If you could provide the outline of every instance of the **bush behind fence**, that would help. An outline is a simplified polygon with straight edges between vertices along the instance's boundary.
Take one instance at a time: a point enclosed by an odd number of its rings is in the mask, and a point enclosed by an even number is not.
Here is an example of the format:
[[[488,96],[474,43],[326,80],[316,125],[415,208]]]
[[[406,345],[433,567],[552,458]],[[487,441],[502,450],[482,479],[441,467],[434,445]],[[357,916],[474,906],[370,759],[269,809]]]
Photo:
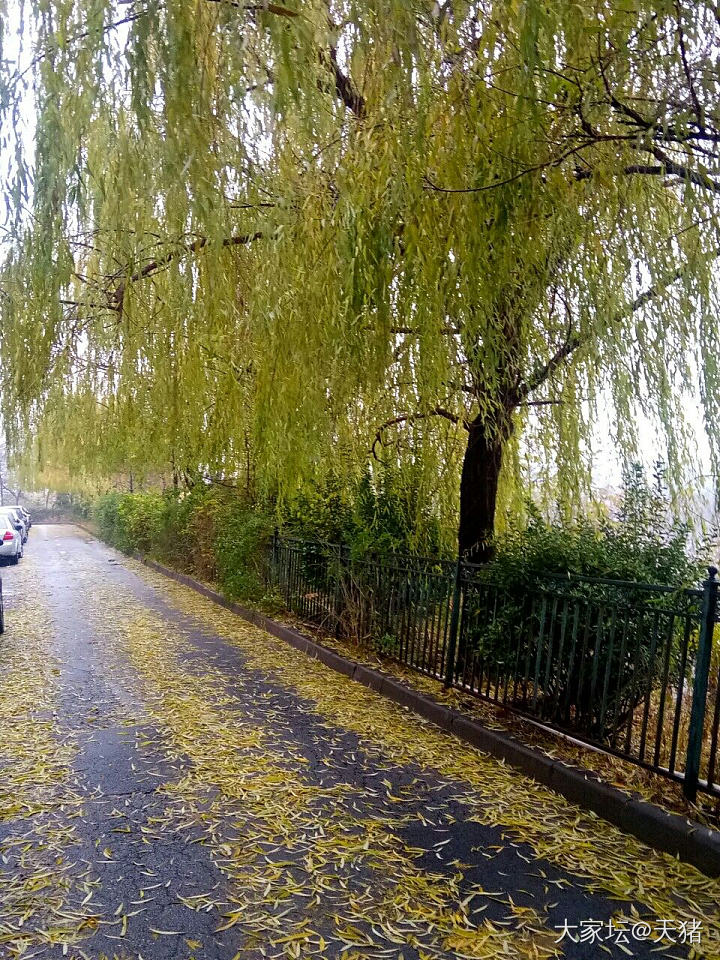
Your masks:
[[[720,706],[718,664],[711,669],[711,652],[717,609],[717,583],[714,570],[702,589],[684,589],[589,577],[524,577],[496,582],[488,571],[471,564],[413,558],[354,557],[340,545],[274,535],[269,577],[288,609],[325,630],[372,644],[407,666],[562,731],[654,771],[683,782],[686,794],[693,800],[697,789],[720,795],[718,756]]]

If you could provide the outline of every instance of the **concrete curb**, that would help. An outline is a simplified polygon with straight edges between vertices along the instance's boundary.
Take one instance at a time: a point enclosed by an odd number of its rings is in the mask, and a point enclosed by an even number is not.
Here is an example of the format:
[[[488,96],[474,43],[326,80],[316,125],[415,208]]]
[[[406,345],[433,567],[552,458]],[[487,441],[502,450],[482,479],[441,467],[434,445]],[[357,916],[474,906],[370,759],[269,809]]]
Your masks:
[[[184,585],[336,671],[409,709],[482,751],[508,764],[572,802],[588,810],[656,849],[691,864],[708,876],[720,876],[720,832],[702,826],[607,784],[588,770],[566,764],[527,746],[508,734],[487,728],[456,710],[447,707],[401,682],[339,654],[314,640],[251,609],[229,601],[220,594],[191,578],[136,553],[135,559],[171,579]]]

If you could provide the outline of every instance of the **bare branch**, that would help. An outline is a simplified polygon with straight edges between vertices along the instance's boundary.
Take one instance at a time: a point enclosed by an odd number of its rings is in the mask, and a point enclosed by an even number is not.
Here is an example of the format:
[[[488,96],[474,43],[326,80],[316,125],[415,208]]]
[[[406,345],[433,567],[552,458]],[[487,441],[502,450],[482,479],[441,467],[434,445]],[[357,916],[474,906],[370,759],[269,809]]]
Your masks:
[[[518,385],[512,398],[514,407],[526,403],[529,395],[550,378],[566,359],[587,342],[589,334],[582,335],[569,329],[565,341],[547,361],[536,369],[526,380]],[[683,265],[665,276],[639,294],[626,308],[615,315],[610,322],[613,325],[622,321],[665,292],[670,287],[684,277],[690,269],[689,265]],[[714,257],[720,257],[720,247],[714,253]]]
[[[329,65],[334,77],[336,91],[339,98],[344,105],[349,110],[359,119],[364,119],[366,115],[366,101],[360,93],[349,75],[345,74],[338,64],[336,47],[331,45],[329,55]],[[325,62],[325,57],[321,55],[321,60]]]
[[[252,12],[269,13],[290,18],[295,18],[300,15],[298,12],[278,4],[272,3],[260,3],[248,4],[234,0],[207,0],[207,2],[212,2],[242,10],[246,12]]]
[[[637,149],[644,149],[651,154],[664,165],[666,173],[680,177],[682,179],[709,190],[720,193],[720,183],[708,175],[692,170],[688,167],[678,163],[671,158],[662,150],[657,146],[650,147],[640,147]]]
[[[121,312],[127,285],[146,278],[185,254],[198,252],[207,246],[210,242],[207,237],[201,237],[190,243],[183,244],[163,257],[155,259],[133,273],[108,294],[108,301],[111,309]],[[223,247],[246,245],[263,237],[263,233],[259,231],[251,234],[236,235],[226,238],[221,241]]]
[[[390,333],[394,335],[419,335],[420,331],[416,328],[404,326],[390,327]],[[457,335],[461,332],[459,327],[444,327],[439,331],[442,336],[450,336]]]
[[[516,390],[513,399],[515,406],[521,405],[527,402],[526,398],[536,389],[551,377],[567,357],[571,355],[584,342],[578,333],[570,333],[565,341],[551,357],[547,362],[539,367],[529,376],[525,382],[520,384]]]
[[[383,435],[386,430],[393,426],[411,423],[431,417],[438,416],[447,420],[456,425],[462,423],[463,428],[468,430],[469,426],[466,420],[461,421],[460,417],[444,408],[438,406],[426,412],[421,412],[413,414],[405,414],[394,417],[388,420],[379,427],[372,445],[371,450],[373,457],[380,462],[377,452],[377,446],[383,444]]]
[[[689,89],[698,123],[702,125],[703,121],[703,112],[701,108],[695,85],[689,66],[685,41],[685,37],[682,22],[682,13],[679,0],[676,0],[675,4],[677,19],[677,27],[679,46],[683,68],[688,84]]]

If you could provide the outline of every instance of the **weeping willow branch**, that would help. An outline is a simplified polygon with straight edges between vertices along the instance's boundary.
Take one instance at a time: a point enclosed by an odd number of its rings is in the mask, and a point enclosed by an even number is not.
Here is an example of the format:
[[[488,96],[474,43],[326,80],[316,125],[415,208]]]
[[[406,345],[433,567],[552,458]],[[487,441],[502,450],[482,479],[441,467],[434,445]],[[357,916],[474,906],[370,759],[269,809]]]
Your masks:
[[[381,462],[377,453],[377,446],[383,444],[383,436],[386,430],[394,426],[405,424],[409,424],[437,416],[443,418],[456,425],[461,424],[466,431],[470,428],[468,422],[445,408],[438,406],[426,412],[421,412],[396,416],[384,422],[378,429],[371,448],[371,453],[376,461]]]
[[[66,39],[65,43],[77,43],[89,37],[95,33],[107,34],[126,25],[134,23],[147,15],[148,10],[142,10],[101,26],[93,30],[84,30],[72,35]],[[32,59],[24,69],[12,76],[11,83],[14,85],[18,83],[28,74],[46,59],[58,53],[60,49],[59,44],[52,44]]]
[[[108,299],[111,309],[122,312],[125,294],[128,285],[148,277],[167,266],[179,257],[188,254],[196,253],[205,248],[211,241],[206,237],[201,237],[190,243],[181,245],[179,249],[172,251],[163,257],[155,259],[133,273],[110,293]],[[261,230],[254,233],[231,236],[220,241],[222,247],[234,247],[248,244],[263,237]]]
[[[368,469],[378,479],[383,446],[395,441],[399,471],[429,514],[441,513],[445,530],[480,508],[488,527],[501,471],[520,490],[507,452],[523,441],[524,418],[511,416],[519,405],[536,406],[534,456],[558,478],[567,505],[584,478],[593,426],[572,406],[605,390],[619,436],[631,434],[634,403],[659,418],[680,451],[685,439],[677,409],[687,356],[700,358],[705,425],[720,464],[720,427],[711,406],[720,391],[714,313],[720,286],[709,258],[720,237],[720,79],[714,69],[720,29],[711,0],[635,0],[619,16],[588,15],[583,5],[504,0],[376,3],[237,0],[160,1],[119,8],[145,20],[114,31],[119,0],[26,3],[30,56],[47,57],[28,88],[12,82],[15,65],[0,61],[0,122],[10,133],[33,97],[37,132],[35,160],[19,151],[5,193],[14,229],[1,270],[0,400],[19,447],[27,437],[50,457],[102,477],[128,462],[199,464],[209,473],[233,472],[246,456],[242,438],[251,436],[259,488],[286,502],[336,469],[348,483]],[[619,264],[636,264],[640,275],[659,279],[638,294]],[[609,303],[647,311],[642,323],[626,322]],[[648,310],[674,282],[676,309]],[[487,487],[478,501],[459,507],[473,488]],[[466,534],[468,543],[486,542],[485,527]],[[99,419],[93,396],[113,399]],[[11,21],[0,3],[2,31],[12,31]],[[262,207],[262,218],[233,212]]]
[[[513,404],[519,405],[526,401],[528,396],[549,379],[572,354],[589,340],[593,333],[589,330],[585,335],[569,331],[566,339],[546,363],[535,369],[524,382],[517,386],[513,394]],[[610,327],[620,323],[666,292],[670,287],[687,275],[689,267],[685,265],[678,268],[639,294],[626,308],[610,320]],[[715,251],[714,258],[720,257],[720,247]]]

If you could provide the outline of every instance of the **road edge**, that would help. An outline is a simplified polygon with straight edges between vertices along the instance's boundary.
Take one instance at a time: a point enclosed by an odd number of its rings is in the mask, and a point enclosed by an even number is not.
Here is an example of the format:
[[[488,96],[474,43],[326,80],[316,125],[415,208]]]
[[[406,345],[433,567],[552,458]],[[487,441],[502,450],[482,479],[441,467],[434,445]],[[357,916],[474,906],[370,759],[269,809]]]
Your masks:
[[[305,635],[254,610],[228,600],[216,591],[189,576],[136,553],[132,557],[155,571],[187,587],[350,679],[407,708],[480,750],[511,766],[574,803],[634,836],[655,849],[689,863],[708,876],[720,876],[720,832],[693,822],[640,798],[632,796],[604,782],[590,771],[554,759],[520,742],[509,734],[487,728],[475,720],[380,672],[342,655]],[[95,531],[85,530],[94,537]]]

